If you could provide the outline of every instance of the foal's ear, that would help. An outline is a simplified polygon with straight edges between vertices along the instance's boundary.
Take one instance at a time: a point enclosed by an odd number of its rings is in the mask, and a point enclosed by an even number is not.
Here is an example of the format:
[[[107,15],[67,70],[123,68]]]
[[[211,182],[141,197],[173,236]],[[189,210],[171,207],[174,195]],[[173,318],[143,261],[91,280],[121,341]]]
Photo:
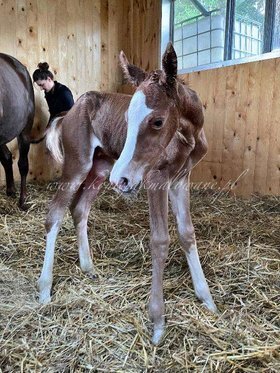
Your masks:
[[[126,56],[123,51],[121,51],[119,56],[121,68],[122,68],[125,78],[132,84],[136,86],[138,86],[144,81],[146,77],[146,73],[140,68],[132,64],[130,64]]]
[[[172,85],[170,86],[174,85],[177,75],[177,56],[173,46],[171,42],[169,42],[163,55],[162,60],[162,64],[163,70],[167,84]]]

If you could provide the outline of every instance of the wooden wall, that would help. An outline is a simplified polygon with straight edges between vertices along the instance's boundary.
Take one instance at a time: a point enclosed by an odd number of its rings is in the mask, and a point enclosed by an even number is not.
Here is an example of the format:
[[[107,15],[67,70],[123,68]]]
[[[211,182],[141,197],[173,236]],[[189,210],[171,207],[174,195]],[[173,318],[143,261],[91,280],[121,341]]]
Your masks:
[[[122,48],[132,62],[147,70],[159,68],[161,1],[157,0],[2,0],[0,4],[0,51],[11,54],[24,63],[32,74],[39,61],[47,61],[56,75],[56,79],[68,85],[76,98],[88,90],[123,91],[122,77],[118,64],[118,53]],[[193,172],[192,178],[194,182],[205,182],[220,188],[233,184],[236,194],[249,195],[256,192],[263,194],[280,194],[280,104],[280,58],[273,59],[187,74],[183,76],[186,82],[200,94],[205,108],[205,127],[209,145],[209,151],[206,157]],[[45,153],[44,144],[31,145],[29,178],[36,180],[49,180],[57,171],[51,160]],[[38,137],[45,126],[48,115],[43,93],[35,87],[37,112],[33,135]],[[15,157],[17,156],[17,147],[13,141],[11,148]],[[0,168],[0,183],[4,180],[3,168]],[[15,166],[15,174],[18,179],[18,172]]]
[[[75,99],[88,90],[116,91],[122,82],[122,75],[118,65],[118,54],[122,49],[132,62],[148,69],[157,68],[159,59],[161,6],[161,0],[29,0],[0,0],[0,51],[14,56],[26,65],[31,75],[36,68],[39,61],[47,61],[55,75],[55,79],[69,86],[73,93]],[[57,171],[51,160],[46,154],[44,144],[31,145],[30,157],[30,170],[29,179],[40,180],[49,180]],[[33,131],[34,138],[39,137],[47,122],[48,112],[43,93],[34,85],[36,100],[36,118]],[[17,157],[17,144],[13,142],[9,145],[16,160]],[[3,169],[0,165],[0,182],[4,183],[4,174]],[[18,180],[18,171],[15,164],[15,175]]]
[[[219,188],[228,188],[231,184],[237,194],[247,196],[253,193],[280,195],[280,58],[271,59],[193,73],[183,76],[184,80],[194,89],[198,91],[205,107],[205,128],[209,146],[208,154],[193,172],[192,177],[193,182],[203,182],[216,184]]]

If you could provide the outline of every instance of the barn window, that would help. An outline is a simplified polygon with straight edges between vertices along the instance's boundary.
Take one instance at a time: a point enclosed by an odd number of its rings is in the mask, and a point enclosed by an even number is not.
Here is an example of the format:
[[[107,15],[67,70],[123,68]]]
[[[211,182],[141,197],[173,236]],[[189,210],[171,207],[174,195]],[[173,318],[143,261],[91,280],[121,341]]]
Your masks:
[[[162,51],[168,41],[172,39],[178,58],[178,70],[193,69],[197,67],[206,68],[210,65],[226,65],[225,61],[231,61],[236,64],[239,60],[259,58],[262,54],[272,52],[276,50],[280,51],[280,0],[162,0]]]

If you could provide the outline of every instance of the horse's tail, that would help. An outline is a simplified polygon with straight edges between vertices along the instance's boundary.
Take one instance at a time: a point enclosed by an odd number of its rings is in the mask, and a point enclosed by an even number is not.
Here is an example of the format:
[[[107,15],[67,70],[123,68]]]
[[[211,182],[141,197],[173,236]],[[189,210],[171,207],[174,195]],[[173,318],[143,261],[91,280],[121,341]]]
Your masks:
[[[46,139],[46,146],[57,163],[62,164],[63,164],[64,159],[64,155],[63,148],[61,141],[62,125],[62,121],[65,115],[66,114],[55,117],[47,126]]]

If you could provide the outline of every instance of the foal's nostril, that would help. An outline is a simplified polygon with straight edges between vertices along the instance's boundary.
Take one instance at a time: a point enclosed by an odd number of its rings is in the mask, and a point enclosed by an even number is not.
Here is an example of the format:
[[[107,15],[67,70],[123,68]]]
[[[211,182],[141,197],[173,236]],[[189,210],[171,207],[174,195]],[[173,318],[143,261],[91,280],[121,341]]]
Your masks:
[[[122,186],[126,187],[127,186],[129,182],[127,178],[125,177],[121,177],[120,180],[119,184]]]

